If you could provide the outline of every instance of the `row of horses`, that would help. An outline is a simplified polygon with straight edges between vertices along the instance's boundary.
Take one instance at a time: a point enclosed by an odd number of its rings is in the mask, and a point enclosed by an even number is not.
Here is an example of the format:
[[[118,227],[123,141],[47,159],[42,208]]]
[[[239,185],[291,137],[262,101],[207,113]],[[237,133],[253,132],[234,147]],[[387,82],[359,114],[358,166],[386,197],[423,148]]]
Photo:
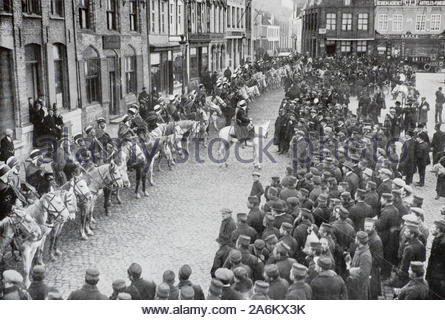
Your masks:
[[[216,149],[219,159],[223,157],[237,141],[233,126],[226,126],[220,129],[218,124],[225,122],[221,110],[225,105],[221,97],[206,97],[206,106],[201,111],[201,118],[197,120],[185,120],[159,124],[156,129],[146,134],[143,140],[138,135],[120,142],[119,146],[115,145],[109,162],[96,166],[75,166],[77,171],[66,183],[51,190],[26,207],[15,207],[10,216],[1,222],[3,228],[8,228],[6,234],[10,234],[11,247],[19,250],[23,261],[24,283],[27,287],[30,283],[29,276],[34,261],[38,264],[43,264],[43,255],[45,248],[48,248],[50,260],[56,260],[62,253],[58,247],[59,240],[64,226],[69,220],[77,220],[81,239],[87,240],[89,236],[93,236],[96,222],[94,215],[98,198],[103,195],[105,214],[108,215],[108,210],[113,193],[119,198],[119,189],[131,187],[128,172],[130,168],[137,167],[142,170],[142,175],[135,175],[139,180],[148,178],[151,185],[155,185],[153,179],[153,169],[157,160],[160,167],[162,155],[166,158],[169,167],[174,166],[177,157],[181,157],[190,152],[189,144],[191,139],[197,138],[203,141],[204,146],[208,144],[208,133],[211,125],[218,132],[219,144]],[[260,139],[267,138],[270,122],[266,122],[254,127],[255,136],[248,144],[252,149],[252,158],[256,168],[260,168],[259,154]],[[62,140],[59,146],[59,151],[63,153],[70,144],[69,140]],[[251,102],[259,93],[256,89],[245,92]],[[228,166],[228,158],[220,164]],[[137,186],[141,181],[136,181]],[[56,160],[61,158],[59,154]]]

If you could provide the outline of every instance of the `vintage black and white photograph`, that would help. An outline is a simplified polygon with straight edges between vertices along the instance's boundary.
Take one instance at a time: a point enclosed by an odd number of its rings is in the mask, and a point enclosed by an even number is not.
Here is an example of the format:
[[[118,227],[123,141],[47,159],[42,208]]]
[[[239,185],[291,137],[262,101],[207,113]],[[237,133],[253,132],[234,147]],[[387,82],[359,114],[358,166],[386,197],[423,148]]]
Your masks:
[[[302,300],[445,300],[445,33],[445,0],[0,0],[0,300],[281,300],[280,305],[286,312],[305,313]],[[231,314],[223,306],[206,314]],[[160,314],[165,311],[148,309],[143,313]],[[156,306],[161,302],[143,302],[143,306]]]

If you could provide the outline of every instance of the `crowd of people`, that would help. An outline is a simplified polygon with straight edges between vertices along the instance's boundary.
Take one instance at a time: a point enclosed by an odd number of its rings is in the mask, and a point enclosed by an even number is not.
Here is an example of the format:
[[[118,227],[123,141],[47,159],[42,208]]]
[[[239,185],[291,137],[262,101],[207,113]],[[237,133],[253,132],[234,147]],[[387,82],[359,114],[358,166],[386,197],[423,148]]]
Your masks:
[[[285,168],[285,177],[273,176],[265,189],[261,182],[262,172],[252,172],[253,184],[247,200],[249,212],[236,214],[236,223],[229,208],[221,209],[222,222],[217,239],[219,246],[214,258],[207,292],[191,280],[192,268],[183,264],[176,276],[173,270],[165,270],[160,284],[142,278],[142,266],[136,263],[129,266],[127,276],[131,283],[121,279],[112,282],[113,293],[109,298],[98,291],[99,271],[93,268],[86,271],[84,287],[70,294],[68,299],[144,299],[194,300],[213,299],[231,300],[246,299],[298,300],[307,299],[378,299],[383,296],[382,285],[393,289],[395,299],[445,299],[445,217],[435,221],[431,233],[424,224],[423,199],[413,192],[412,182],[415,171],[419,172],[419,187],[424,184],[425,168],[428,164],[430,147],[436,160],[434,168],[438,178],[438,197],[442,195],[445,174],[444,139],[439,123],[431,144],[423,122],[420,118],[395,133],[390,120],[380,123],[381,110],[386,108],[384,93],[386,88],[395,94],[401,114],[410,120],[408,108],[423,106],[418,94],[410,89],[406,95],[403,86],[414,86],[415,74],[412,69],[395,61],[366,57],[311,58],[304,55],[297,55],[283,60],[249,63],[232,74],[227,73],[223,78],[209,77],[201,87],[186,96],[172,96],[165,100],[150,95],[145,91],[139,95],[139,106],[132,106],[119,127],[119,137],[143,136],[159,127],[160,122],[173,122],[189,117],[206,124],[199,131],[208,130],[212,104],[218,105],[226,124],[249,127],[250,121],[246,106],[258,93],[267,89],[268,80],[283,84],[286,94],[280,106],[275,128],[274,142],[282,153],[291,153],[291,165]],[[22,275],[14,270],[3,271],[3,299],[62,299],[60,293],[45,283],[45,269],[38,265],[33,268],[31,286],[24,288]],[[74,137],[76,143],[87,136],[100,142],[101,149],[88,155],[82,153],[80,164],[95,159],[106,163],[100,151],[108,148],[104,119],[98,119],[97,127],[86,127],[84,136]],[[355,114],[348,108],[351,95],[359,98],[359,111]],[[249,139],[250,130],[238,130],[238,139]],[[427,262],[426,244],[430,235],[433,239]],[[400,138],[403,153],[399,152],[393,138]],[[2,165],[0,174],[2,178],[10,171]],[[64,166],[65,179],[72,179]]]

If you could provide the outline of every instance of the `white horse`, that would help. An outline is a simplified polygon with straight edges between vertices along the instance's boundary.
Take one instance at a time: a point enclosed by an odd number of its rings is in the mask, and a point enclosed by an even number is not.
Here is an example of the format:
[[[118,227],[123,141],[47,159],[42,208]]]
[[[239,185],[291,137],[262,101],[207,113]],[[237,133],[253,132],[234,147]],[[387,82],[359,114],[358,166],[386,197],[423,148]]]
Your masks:
[[[398,84],[400,85],[396,85],[392,91],[393,99],[394,100],[400,102],[402,106],[404,105],[408,96],[409,92],[409,87],[405,84]]]
[[[248,146],[252,148],[253,163],[255,168],[261,169],[260,158],[259,154],[261,151],[259,147],[260,143],[260,139],[267,139],[269,131],[270,121],[268,120],[260,125],[254,126],[254,130],[255,134],[254,138],[248,140]],[[235,134],[235,130],[234,126],[226,126],[219,131],[219,137],[221,141],[220,146],[218,150],[218,155],[219,159],[223,159],[225,153],[230,152],[231,146],[238,141]],[[224,163],[227,168],[228,165],[227,159]]]

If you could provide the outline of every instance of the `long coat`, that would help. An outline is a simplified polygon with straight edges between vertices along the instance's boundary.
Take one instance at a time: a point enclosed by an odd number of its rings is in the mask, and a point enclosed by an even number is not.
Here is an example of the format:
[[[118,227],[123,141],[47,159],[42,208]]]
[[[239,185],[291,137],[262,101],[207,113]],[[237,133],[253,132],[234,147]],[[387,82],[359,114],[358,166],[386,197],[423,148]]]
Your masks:
[[[93,285],[85,284],[81,289],[74,291],[69,295],[68,300],[108,300],[108,297],[101,293],[95,285]]]
[[[398,296],[398,300],[428,300],[429,296],[429,287],[427,282],[422,278],[417,278],[419,279],[413,279],[408,282],[401,290]]]
[[[280,277],[277,278],[269,282],[269,290],[268,294],[271,300],[284,300],[285,297],[288,291],[289,285],[288,281]]]
[[[368,234],[369,239],[368,243],[369,247],[372,257],[372,263],[370,285],[370,294],[369,298],[376,300],[381,294],[381,284],[380,273],[383,256],[383,246],[382,242],[375,229]]]
[[[397,263],[397,256],[399,240],[399,213],[397,209],[391,204],[386,206],[382,209],[381,214],[375,225],[376,230],[382,241],[384,250],[384,257],[386,261],[394,265],[398,264]]]
[[[415,153],[416,147],[416,143],[412,138],[408,140],[407,140],[403,146],[402,150],[401,159],[399,166],[399,171],[403,174],[401,175],[408,176],[414,174],[416,171],[416,160]]]
[[[311,300],[312,298],[312,289],[309,284],[303,281],[299,281],[294,283],[289,287],[288,292],[285,298],[287,300]]]
[[[369,297],[370,282],[369,278],[371,274],[372,264],[372,256],[368,245],[356,249],[353,259],[351,264],[350,275],[347,282],[349,299],[354,300],[367,300]]]
[[[445,234],[442,234],[435,237],[432,243],[431,251],[426,272],[426,279],[430,286],[432,294],[431,297],[433,299],[438,299],[439,295],[442,297],[445,297]]]

